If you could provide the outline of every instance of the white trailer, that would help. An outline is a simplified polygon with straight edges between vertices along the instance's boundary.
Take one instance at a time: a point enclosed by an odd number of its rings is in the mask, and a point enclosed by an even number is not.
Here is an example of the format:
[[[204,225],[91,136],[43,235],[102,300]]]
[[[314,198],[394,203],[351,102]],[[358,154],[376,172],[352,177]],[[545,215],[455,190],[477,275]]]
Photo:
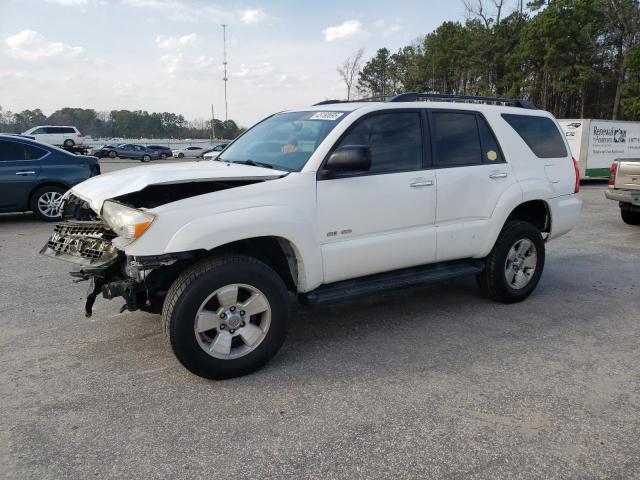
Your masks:
[[[581,178],[605,178],[609,176],[609,170],[615,159],[640,158],[640,122],[585,119],[563,119],[558,121],[565,135],[573,156],[577,160]]]

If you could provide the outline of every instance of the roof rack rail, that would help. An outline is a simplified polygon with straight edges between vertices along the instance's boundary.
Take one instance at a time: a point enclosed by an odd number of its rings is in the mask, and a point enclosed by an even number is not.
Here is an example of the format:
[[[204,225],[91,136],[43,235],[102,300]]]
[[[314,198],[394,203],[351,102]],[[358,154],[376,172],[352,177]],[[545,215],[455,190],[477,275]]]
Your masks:
[[[458,95],[450,94],[424,93],[413,93],[404,93],[391,97],[387,102],[406,102],[429,101],[438,101],[460,103],[469,103],[493,105],[508,106],[529,109],[538,109],[534,104],[526,100],[504,98],[483,96]]]
[[[359,99],[351,100],[336,100],[338,99],[330,100],[326,100],[313,104],[313,106],[316,106],[332,104],[347,103],[372,102],[385,102],[389,101],[393,97],[387,96],[373,96]]]

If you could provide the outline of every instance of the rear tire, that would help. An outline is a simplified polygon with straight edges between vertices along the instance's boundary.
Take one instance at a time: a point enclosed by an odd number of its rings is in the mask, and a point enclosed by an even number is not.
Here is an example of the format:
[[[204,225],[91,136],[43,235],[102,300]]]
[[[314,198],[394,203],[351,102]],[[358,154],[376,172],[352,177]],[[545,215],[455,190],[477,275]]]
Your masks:
[[[268,362],[279,350],[287,335],[289,310],[288,292],[282,279],[267,265],[250,257],[241,255],[227,255],[203,260],[190,267],[177,278],[169,290],[163,306],[162,319],[164,332],[178,360],[195,375],[210,379],[221,379],[237,377],[254,372]]]
[[[167,155],[163,153],[161,155],[160,153],[160,158],[161,160],[165,160],[167,157]]]
[[[55,186],[46,186],[40,188],[33,193],[30,202],[30,209],[38,219],[48,222],[60,221],[61,216],[58,209],[60,200],[66,191],[63,187]]]
[[[148,155],[144,155],[142,158],[142,162],[149,162],[151,159],[152,158]]]
[[[631,225],[640,225],[640,212],[637,212],[631,211],[627,209],[622,209],[620,210],[621,214],[621,217],[624,222],[625,223]]]
[[[69,148],[74,146],[75,144],[75,142],[74,141],[70,139],[67,139],[63,142],[63,146]]]
[[[109,151],[108,153],[108,157],[112,159],[113,159],[117,157],[117,153],[114,151]]]
[[[505,303],[513,303],[521,301],[528,297],[537,286],[543,270],[545,259],[545,245],[540,231],[533,225],[527,222],[519,221],[507,221],[486,261],[485,271],[477,275],[478,284],[485,295],[494,300]]]
[[[182,159],[185,156],[184,153],[179,153],[178,156],[178,158]]]

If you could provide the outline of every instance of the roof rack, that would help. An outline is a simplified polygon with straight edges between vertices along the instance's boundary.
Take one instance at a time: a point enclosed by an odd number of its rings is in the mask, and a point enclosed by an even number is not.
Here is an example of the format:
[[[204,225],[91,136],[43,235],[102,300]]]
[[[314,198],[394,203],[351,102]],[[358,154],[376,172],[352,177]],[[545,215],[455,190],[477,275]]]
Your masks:
[[[459,103],[469,103],[493,105],[508,106],[529,109],[538,109],[534,104],[526,100],[504,98],[483,96],[458,95],[448,94],[426,93],[417,93],[413,92],[409,93],[400,94],[390,98],[387,102],[400,102],[435,101]]]
[[[313,104],[313,106],[317,106],[324,105],[342,103],[348,103],[371,102],[384,102],[388,101],[393,97],[387,96],[374,96],[353,100],[340,100],[336,99],[332,100],[326,100]]]

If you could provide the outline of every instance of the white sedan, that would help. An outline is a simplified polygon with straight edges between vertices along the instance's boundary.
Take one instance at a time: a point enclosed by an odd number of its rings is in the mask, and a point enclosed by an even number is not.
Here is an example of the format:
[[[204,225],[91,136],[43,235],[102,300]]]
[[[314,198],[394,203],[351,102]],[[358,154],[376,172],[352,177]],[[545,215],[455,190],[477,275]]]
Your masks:
[[[203,155],[203,159],[206,160],[215,160],[220,154],[228,144],[220,144],[215,146],[211,148],[211,150]]]
[[[172,150],[173,154],[173,157],[182,158],[196,158],[201,157],[204,150],[202,147],[192,146],[181,149]]]

